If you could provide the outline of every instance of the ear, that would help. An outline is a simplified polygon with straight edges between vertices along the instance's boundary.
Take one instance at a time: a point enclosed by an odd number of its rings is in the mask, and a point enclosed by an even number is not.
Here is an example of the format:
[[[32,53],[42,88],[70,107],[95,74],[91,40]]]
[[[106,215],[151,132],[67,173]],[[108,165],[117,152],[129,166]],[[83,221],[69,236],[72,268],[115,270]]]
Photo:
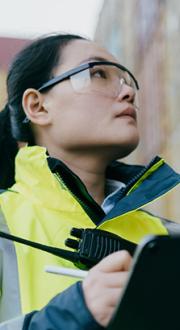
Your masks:
[[[22,102],[23,107],[27,117],[32,123],[42,126],[48,125],[50,122],[50,114],[46,107],[45,106],[44,98],[45,96],[35,89],[31,88],[28,88],[24,93],[23,95]]]

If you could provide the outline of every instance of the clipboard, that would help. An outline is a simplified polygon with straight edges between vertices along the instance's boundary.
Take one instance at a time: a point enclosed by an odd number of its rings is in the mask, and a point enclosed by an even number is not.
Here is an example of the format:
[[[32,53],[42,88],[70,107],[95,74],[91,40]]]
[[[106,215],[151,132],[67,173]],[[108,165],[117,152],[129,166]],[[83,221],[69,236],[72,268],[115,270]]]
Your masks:
[[[107,329],[110,330],[180,330],[180,235],[174,236],[163,236],[147,236],[138,247],[135,253],[131,270],[121,298],[119,303]]]

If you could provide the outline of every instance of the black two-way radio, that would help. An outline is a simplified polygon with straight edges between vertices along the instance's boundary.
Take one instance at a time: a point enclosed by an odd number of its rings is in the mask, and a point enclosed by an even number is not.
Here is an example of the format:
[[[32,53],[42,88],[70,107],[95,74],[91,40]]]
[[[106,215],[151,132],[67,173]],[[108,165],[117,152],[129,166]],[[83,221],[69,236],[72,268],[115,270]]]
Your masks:
[[[106,256],[116,251],[121,250],[127,250],[132,256],[137,245],[114,234],[103,230],[95,229],[88,229],[72,228],[69,234],[77,239],[72,239],[70,238],[66,239],[65,244],[68,248],[69,247],[75,250],[71,251],[55,247],[45,245],[35,242],[31,241],[0,231],[0,237],[33,247],[52,254],[72,262],[80,269],[89,269],[96,264]]]

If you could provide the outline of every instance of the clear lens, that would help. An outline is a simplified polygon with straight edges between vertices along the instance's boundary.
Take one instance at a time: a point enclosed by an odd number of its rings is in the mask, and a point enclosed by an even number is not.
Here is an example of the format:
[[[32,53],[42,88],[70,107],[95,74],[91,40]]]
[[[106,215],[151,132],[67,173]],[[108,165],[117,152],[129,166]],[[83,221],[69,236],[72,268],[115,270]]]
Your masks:
[[[85,92],[89,87],[90,89],[91,84],[91,80],[90,71],[89,69],[82,71],[70,77],[70,79],[73,89],[77,92],[82,92],[83,94],[83,90]]]
[[[90,68],[85,70],[74,75],[70,77],[71,83],[74,90],[79,93],[96,93],[104,95],[108,97],[112,97],[113,98],[118,96],[121,91],[123,84],[127,84],[129,86],[134,89],[135,93],[137,91],[135,82],[128,72],[124,71],[119,68],[115,66],[109,65],[98,65],[98,64]]]

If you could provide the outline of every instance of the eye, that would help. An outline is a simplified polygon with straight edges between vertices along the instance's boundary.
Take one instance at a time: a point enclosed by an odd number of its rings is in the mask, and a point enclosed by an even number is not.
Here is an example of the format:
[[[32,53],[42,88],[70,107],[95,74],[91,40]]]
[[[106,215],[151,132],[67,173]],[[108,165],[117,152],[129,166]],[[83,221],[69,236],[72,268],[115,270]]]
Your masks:
[[[93,69],[95,70],[91,71],[91,77],[96,78],[101,78],[106,79],[107,78],[107,74],[106,74],[105,70],[101,69],[97,68],[99,69]]]

